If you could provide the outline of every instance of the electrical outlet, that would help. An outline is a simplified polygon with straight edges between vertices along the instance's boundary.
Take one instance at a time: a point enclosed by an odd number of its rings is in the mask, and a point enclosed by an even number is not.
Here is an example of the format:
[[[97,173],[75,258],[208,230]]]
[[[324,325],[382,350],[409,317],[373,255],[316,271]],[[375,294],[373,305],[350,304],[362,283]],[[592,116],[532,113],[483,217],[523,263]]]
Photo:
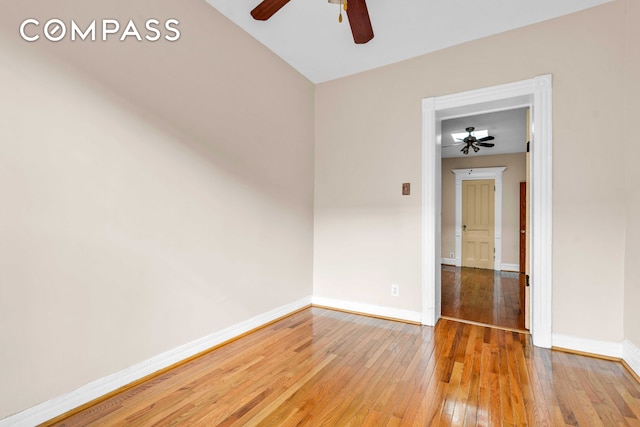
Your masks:
[[[455,256],[454,255],[454,253],[450,253],[450,257],[452,260]]]
[[[394,296],[399,296],[399,285],[397,284],[392,284],[391,287],[391,295]]]

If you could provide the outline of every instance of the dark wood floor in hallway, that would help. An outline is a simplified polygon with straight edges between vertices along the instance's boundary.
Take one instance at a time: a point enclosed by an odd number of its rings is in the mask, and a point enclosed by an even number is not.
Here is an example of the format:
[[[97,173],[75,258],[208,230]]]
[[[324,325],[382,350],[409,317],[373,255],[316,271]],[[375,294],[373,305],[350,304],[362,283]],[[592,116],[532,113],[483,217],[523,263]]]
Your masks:
[[[367,317],[318,308],[308,308],[292,315],[123,392],[55,424],[61,426],[148,426],[152,425],[237,426],[439,426],[583,426],[640,425],[640,385],[620,363],[569,354],[533,347],[527,334],[441,319],[435,328]]]
[[[524,316],[520,306],[520,277],[519,273],[460,267],[442,265],[442,315],[448,317],[507,328],[524,330],[525,326]]]

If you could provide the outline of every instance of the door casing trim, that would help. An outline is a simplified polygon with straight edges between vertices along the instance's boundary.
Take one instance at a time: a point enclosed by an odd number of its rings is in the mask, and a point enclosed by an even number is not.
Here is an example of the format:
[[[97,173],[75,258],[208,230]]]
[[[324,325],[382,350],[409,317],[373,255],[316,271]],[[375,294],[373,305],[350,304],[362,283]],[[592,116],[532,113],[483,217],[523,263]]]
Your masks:
[[[531,309],[532,317],[531,331],[534,345],[541,347],[550,348],[552,344],[552,194],[552,76],[548,74],[516,82],[443,96],[424,98],[422,102],[422,281],[422,324],[435,325],[441,314],[441,279],[440,275],[441,245],[441,120],[524,107],[531,107],[531,142],[530,146],[531,162],[531,245],[529,253],[532,303]]]

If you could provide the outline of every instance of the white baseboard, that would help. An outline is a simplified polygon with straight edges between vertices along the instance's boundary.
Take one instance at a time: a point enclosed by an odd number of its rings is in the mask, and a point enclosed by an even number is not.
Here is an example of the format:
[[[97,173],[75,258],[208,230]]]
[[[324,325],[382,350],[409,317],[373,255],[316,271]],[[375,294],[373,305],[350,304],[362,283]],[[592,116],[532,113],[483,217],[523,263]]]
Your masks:
[[[623,359],[627,364],[636,374],[636,375],[640,376],[640,349],[628,340],[625,340],[622,344]]]
[[[640,376],[640,349],[628,340],[621,342],[623,343],[592,340],[561,335],[557,334],[553,334],[552,338],[554,347],[577,351],[597,355],[615,358],[624,360],[629,367],[634,371],[636,375]]]
[[[456,259],[454,258],[442,258],[441,261],[442,264],[446,265],[450,265],[455,266],[456,264]]]
[[[518,272],[520,271],[519,264],[501,263],[501,270],[503,271]]]
[[[614,342],[594,340],[557,334],[552,334],[552,346],[555,347],[603,356],[622,359],[623,355],[623,345],[619,342]]]
[[[321,306],[370,315],[380,317],[396,319],[405,321],[422,323],[422,315],[419,311],[415,311],[360,303],[333,299],[313,296],[312,303],[315,305]]]
[[[160,370],[170,366],[259,327],[311,304],[311,296],[301,300],[285,305],[232,326],[220,331],[186,344],[103,378],[99,379],[68,393],[0,420],[0,427],[30,427],[47,421],[124,386]]]

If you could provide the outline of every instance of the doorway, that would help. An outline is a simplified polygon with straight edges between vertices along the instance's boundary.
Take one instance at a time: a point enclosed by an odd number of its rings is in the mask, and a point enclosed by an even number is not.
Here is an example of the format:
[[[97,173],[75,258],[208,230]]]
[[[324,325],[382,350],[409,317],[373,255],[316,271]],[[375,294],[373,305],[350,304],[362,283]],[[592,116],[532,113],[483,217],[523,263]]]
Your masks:
[[[444,317],[485,324],[507,329],[521,331],[526,329],[525,315],[518,278],[519,262],[519,234],[520,181],[526,179],[526,123],[527,109],[517,109],[505,113],[492,114],[490,127],[496,130],[496,144],[503,153],[496,153],[487,149],[483,155],[443,154],[441,161],[442,168],[441,233],[443,254],[450,257],[442,258],[441,281],[441,313]],[[492,218],[489,222],[493,230],[491,244],[482,256],[488,258],[486,263],[465,263],[468,256],[465,252],[464,234],[471,226],[463,213],[469,205],[479,203],[463,196],[465,185],[480,184],[485,190],[480,203],[492,202],[492,208],[480,206],[482,221]],[[466,117],[456,122],[463,123],[470,121],[481,123],[487,115]],[[456,124],[449,121],[443,125],[443,132],[451,130]],[[508,149],[503,141],[508,138],[518,139]],[[493,167],[462,168],[473,165]]]
[[[441,314],[441,252],[440,248],[441,220],[440,210],[441,196],[441,122],[445,119],[523,107],[530,107],[532,112],[531,133],[531,249],[527,255],[531,268],[531,308],[532,318],[531,329],[534,345],[551,348],[552,244],[552,185],[551,174],[552,119],[551,76],[545,75],[518,82],[450,95],[423,99],[423,266],[422,270],[423,308],[422,324],[435,325]]]

